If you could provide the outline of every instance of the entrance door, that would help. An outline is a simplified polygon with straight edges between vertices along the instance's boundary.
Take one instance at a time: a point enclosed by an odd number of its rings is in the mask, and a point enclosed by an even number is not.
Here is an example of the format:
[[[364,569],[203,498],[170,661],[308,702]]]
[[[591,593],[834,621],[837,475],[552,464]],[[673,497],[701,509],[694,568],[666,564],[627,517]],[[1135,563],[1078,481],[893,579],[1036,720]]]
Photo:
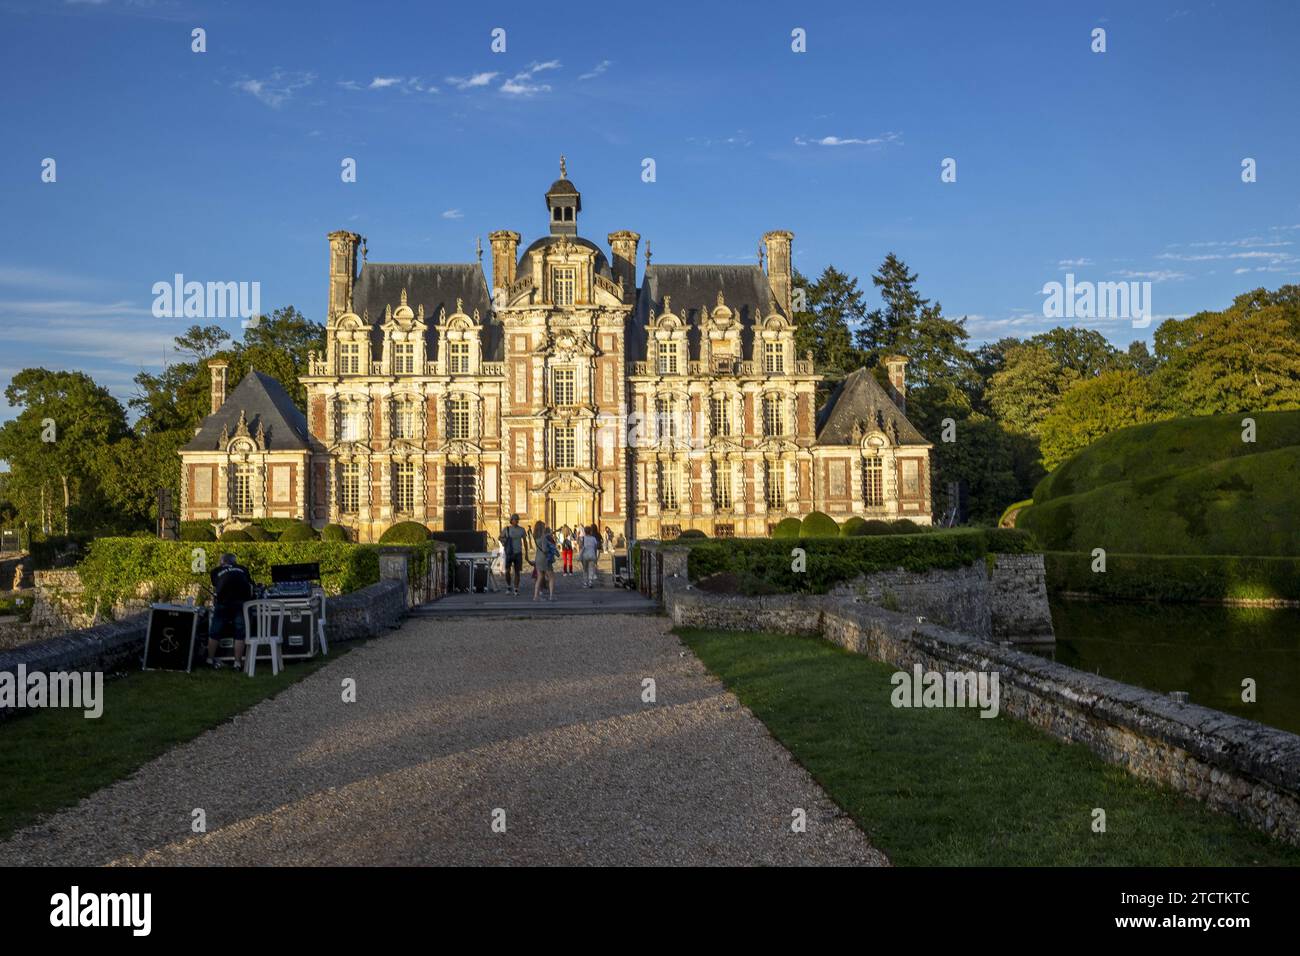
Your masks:
[[[552,508],[553,515],[552,522],[552,528],[557,529],[567,526],[571,528],[581,527],[585,522],[585,511],[584,502],[577,500],[561,500],[553,501]]]

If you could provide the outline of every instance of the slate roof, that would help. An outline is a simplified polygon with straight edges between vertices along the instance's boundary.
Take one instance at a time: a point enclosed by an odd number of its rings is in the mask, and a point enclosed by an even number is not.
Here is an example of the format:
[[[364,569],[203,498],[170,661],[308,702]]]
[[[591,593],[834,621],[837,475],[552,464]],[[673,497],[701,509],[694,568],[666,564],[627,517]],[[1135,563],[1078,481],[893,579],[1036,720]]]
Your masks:
[[[463,300],[463,311],[471,317],[477,308],[483,327],[482,341],[484,361],[501,361],[503,357],[502,329],[493,312],[487,283],[480,265],[473,263],[437,263],[417,264],[364,263],[353,289],[353,311],[358,315],[367,314],[372,325],[372,355],[381,355],[385,307],[391,305],[394,310],[400,305],[402,289],[407,291],[407,305],[417,313],[420,305],[424,305],[425,321],[430,330],[427,339],[427,354],[432,361],[437,353],[437,336],[433,329],[443,308],[449,316],[456,311],[457,298]]]
[[[264,430],[268,451],[305,450],[311,447],[307,420],[278,381],[267,374],[255,370],[248,373],[228,395],[222,407],[204,419],[196,436],[182,447],[182,451],[217,451],[224,426],[231,438],[235,435],[242,410],[244,414],[250,436],[256,436],[260,424]]]
[[[663,311],[664,296],[671,297],[671,310],[687,322],[690,359],[698,361],[702,314],[716,308],[718,291],[723,293],[725,303],[740,321],[742,348],[746,356],[751,354],[755,319],[781,311],[773,299],[766,275],[758,266],[701,264],[697,265],[665,264],[647,266],[625,337],[625,348],[628,360],[637,361],[645,359],[648,322]]]
[[[926,445],[930,444],[908,420],[879,383],[871,371],[864,367],[854,371],[836,388],[818,414],[816,445],[849,445],[856,444],[853,438],[854,425],[860,422],[864,431],[880,428],[889,435],[896,426],[899,445]]]
[[[613,275],[611,268],[603,251],[597,244],[580,236],[572,235],[547,235],[539,238],[531,243],[520,256],[518,264],[518,274],[523,275],[531,272],[531,262],[525,269],[525,265],[534,251],[556,243],[562,240],[574,245],[579,245],[595,251],[595,271],[599,274],[611,279]]]

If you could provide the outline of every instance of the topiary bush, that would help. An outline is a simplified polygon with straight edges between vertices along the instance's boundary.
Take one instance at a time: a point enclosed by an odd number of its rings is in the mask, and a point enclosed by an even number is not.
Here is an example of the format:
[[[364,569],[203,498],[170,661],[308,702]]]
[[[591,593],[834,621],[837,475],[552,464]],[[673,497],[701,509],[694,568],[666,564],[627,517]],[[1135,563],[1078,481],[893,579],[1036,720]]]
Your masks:
[[[264,528],[256,524],[253,524],[243,529],[250,540],[260,542],[274,540],[273,536]]]
[[[216,536],[210,526],[185,526],[189,523],[183,523],[178,536],[180,541],[197,542],[212,542],[216,540]]]
[[[297,542],[317,540],[317,532],[308,524],[304,522],[298,522],[283,529],[277,540],[281,542]]]
[[[800,532],[802,537],[838,537],[840,532],[839,526],[833,518],[821,512],[812,511],[802,520]]]
[[[856,536],[861,533],[857,529],[866,523],[864,519],[856,515],[850,517],[843,522],[840,527],[840,537],[851,537]]]
[[[906,518],[901,518],[891,522],[891,532],[897,534],[913,534],[922,532],[923,528],[911,520]]]
[[[679,534],[679,539],[707,539],[707,534],[703,531],[699,529],[688,529]]]
[[[802,524],[799,518],[789,517],[780,521],[772,533],[772,538],[777,539],[788,539],[797,538],[800,536]]]
[[[218,540],[222,542],[250,542],[253,540],[246,530],[238,529],[233,529],[222,532]]]
[[[893,533],[892,527],[889,522],[878,519],[870,519],[863,522],[856,532],[856,536],[881,535],[887,535]]]
[[[327,542],[347,542],[351,539],[347,527],[337,524],[331,523],[325,525],[321,532],[321,540]]]
[[[379,540],[380,544],[419,544],[428,541],[430,537],[429,529],[421,523],[412,521],[405,521],[393,525],[384,531]]]

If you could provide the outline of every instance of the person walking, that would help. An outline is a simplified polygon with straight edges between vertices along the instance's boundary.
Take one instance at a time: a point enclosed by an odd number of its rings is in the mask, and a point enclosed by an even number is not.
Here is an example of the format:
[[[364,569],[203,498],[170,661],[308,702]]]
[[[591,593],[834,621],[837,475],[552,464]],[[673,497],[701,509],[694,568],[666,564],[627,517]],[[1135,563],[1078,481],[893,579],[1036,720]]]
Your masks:
[[[502,531],[501,538],[507,592],[515,595],[519,594],[522,565],[530,548],[526,529],[520,525],[520,517],[517,513],[510,516],[509,523]]]
[[[566,532],[563,537],[562,551],[563,563],[562,567],[564,576],[571,576],[573,572],[574,540],[571,534]]]
[[[588,526],[581,540],[581,549],[580,554],[585,588],[591,588],[595,585],[598,554],[600,549],[600,540],[597,534],[595,526]]]
[[[554,534],[546,528],[545,524],[539,520],[534,527],[534,540],[535,544],[534,563],[536,575],[533,600],[537,601],[544,583],[548,588],[548,600],[554,601],[554,563],[558,554]]]

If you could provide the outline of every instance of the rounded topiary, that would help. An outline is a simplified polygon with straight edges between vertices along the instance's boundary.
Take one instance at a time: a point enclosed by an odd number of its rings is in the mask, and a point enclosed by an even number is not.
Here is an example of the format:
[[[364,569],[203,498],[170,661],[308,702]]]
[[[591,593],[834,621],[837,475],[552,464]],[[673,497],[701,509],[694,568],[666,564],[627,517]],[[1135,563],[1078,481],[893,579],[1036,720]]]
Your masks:
[[[210,527],[182,527],[179,533],[179,540],[189,542],[212,542],[216,540],[216,536]]]
[[[679,534],[679,539],[705,539],[708,537],[706,533],[699,529],[688,529]]]
[[[801,525],[801,536],[806,537],[833,537],[839,535],[840,528],[833,518],[821,512],[813,511],[803,518]]]
[[[243,530],[248,536],[250,540],[261,542],[273,540],[272,535],[259,525],[250,525]]]
[[[301,522],[288,526],[280,535],[279,542],[295,542],[312,541],[317,539],[317,533],[309,524]]]
[[[857,515],[847,518],[840,527],[840,537],[849,537],[856,536],[861,533],[856,529],[865,524],[865,520]]]
[[[778,523],[772,534],[772,538],[783,539],[790,539],[799,538],[802,525],[799,518],[789,517]]]
[[[349,541],[349,535],[346,527],[338,524],[331,523],[324,526],[321,532],[321,540],[329,542],[345,542]]]
[[[429,529],[421,523],[412,521],[404,521],[391,526],[380,536],[379,543],[384,544],[419,544],[428,540],[430,536]]]
[[[892,527],[888,522],[878,519],[865,520],[862,525],[858,527],[855,533],[860,536],[875,535],[885,535],[893,533]]]
[[[245,529],[233,529],[225,531],[221,534],[218,540],[222,542],[250,542],[253,540]]]
[[[910,519],[902,518],[894,521],[891,526],[893,533],[898,534],[913,534],[921,531],[921,527]]]

